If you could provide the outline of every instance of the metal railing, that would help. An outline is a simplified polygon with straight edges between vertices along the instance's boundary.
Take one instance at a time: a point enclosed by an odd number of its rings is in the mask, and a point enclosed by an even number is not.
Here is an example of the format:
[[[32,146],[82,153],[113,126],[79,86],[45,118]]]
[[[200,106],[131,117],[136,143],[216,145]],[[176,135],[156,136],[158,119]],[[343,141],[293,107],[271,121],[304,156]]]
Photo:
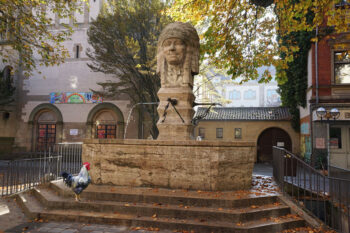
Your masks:
[[[296,204],[306,209],[316,217],[332,228],[343,233],[350,233],[350,180],[342,179],[333,177],[325,176],[322,172],[318,171],[293,154],[283,148],[275,147],[273,149],[273,175],[280,188],[283,193],[291,195]]]
[[[62,171],[66,171],[75,174],[79,172],[82,164],[81,156],[82,152],[82,144],[59,144],[50,148],[46,151],[36,152],[34,153],[35,157],[23,159],[0,161],[0,195],[2,196],[14,194],[32,188],[37,185],[51,181],[59,178]]]
[[[331,165],[329,165],[329,176],[332,177],[343,179],[350,180],[350,170],[345,169],[341,168]]]

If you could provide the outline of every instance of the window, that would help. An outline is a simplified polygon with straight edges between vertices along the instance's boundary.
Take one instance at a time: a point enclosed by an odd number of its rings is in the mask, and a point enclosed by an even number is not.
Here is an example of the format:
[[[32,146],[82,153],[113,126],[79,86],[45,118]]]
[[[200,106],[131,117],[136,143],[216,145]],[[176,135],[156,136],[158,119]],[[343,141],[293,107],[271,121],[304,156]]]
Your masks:
[[[216,128],[216,138],[223,138],[223,128]]]
[[[76,45],[75,52],[75,58],[79,58],[80,56],[80,46],[78,45]]]
[[[97,138],[116,138],[116,125],[105,125],[101,124],[97,126]]]
[[[247,100],[255,100],[256,98],[256,91],[250,89],[244,92],[244,99]]]
[[[277,91],[276,89],[268,89],[266,93],[266,99],[265,106],[277,106],[281,105],[281,101],[280,96]]]
[[[198,136],[200,136],[203,140],[205,137],[205,128],[199,128],[198,132]]]
[[[82,45],[80,44],[74,44],[73,48],[74,58],[78,59],[80,58],[80,54],[82,50]]]
[[[242,137],[242,129],[240,128],[235,128],[234,133],[235,139],[241,139]]]
[[[341,128],[339,128],[331,127],[330,129],[329,142],[330,148],[335,149],[341,149],[342,147],[342,143]]]
[[[224,89],[223,88],[221,93],[223,98],[226,98],[226,90]]]
[[[229,93],[229,99],[232,100],[240,100],[241,98],[241,93],[239,91],[235,90],[231,91]]]
[[[335,83],[338,84],[350,84],[350,56],[349,51],[338,51],[334,53],[334,69]]]
[[[37,146],[37,150],[40,151],[47,149],[55,144],[56,134],[56,124],[38,124],[38,131]]]

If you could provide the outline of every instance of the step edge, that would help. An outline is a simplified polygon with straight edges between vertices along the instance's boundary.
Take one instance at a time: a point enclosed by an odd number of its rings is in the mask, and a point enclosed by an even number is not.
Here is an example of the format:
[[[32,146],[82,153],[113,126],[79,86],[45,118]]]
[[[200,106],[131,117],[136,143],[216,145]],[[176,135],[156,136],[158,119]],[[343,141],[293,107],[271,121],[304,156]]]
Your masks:
[[[209,213],[211,214],[215,213],[224,214],[239,215],[247,213],[248,214],[254,214],[260,212],[265,212],[279,210],[284,210],[290,207],[286,205],[282,205],[267,207],[264,209],[247,207],[241,208],[238,210],[234,208],[231,209],[227,208],[223,208],[220,211],[219,208],[213,208],[193,206],[187,206],[190,208],[182,209],[178,209],[181,207],[171,204],[167,204],[166,207],[154,206],[150,203],[136,203],[136,204],[128,202],[119,202],[107,201],[95,200],[92,202],[86,201],[82,201],[79,203],[88,205],[92,204],[107,205],[113,205],[116,207],[124,207],[126,204],[131,205],[126,207],[139,208],[146,208],[164,210],[164,209],[171,210],[180,211],[203,212]],[[43,193],[47,192],[51,192],[46,190],[43,192],[38,189],[34,189],[35,193],[40,196],[40,198],[44,199],[44,205],[52,207],[53,205],[49,204],[49,202],[60,203],[65,203],[67,202],[72,203],[76,202],[72,200],[58,200],[54,198],[50,199]],[[248,210],[248,212],[241,212],[242,208]],[[258,207],[265,207],[265,205],[262,205]]]

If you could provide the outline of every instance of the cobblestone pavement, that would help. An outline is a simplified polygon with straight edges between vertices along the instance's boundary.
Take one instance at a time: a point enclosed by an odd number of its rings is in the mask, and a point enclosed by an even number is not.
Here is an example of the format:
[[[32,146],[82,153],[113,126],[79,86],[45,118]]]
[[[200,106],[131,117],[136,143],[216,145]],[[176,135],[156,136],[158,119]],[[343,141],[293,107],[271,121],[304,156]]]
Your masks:
[[[28,233],[125,233],[148,233],[155,232],[166,233],[170,233],[173,231],[164,230],[160,230],[155,231],[150,229],[131,228],[123,226],[106,225],[98,224],[71,223],[51,222],[45,223],[33,222],[29,222],[17,226],[11,229],[5,230],[6,233],[19,233],[23,232]]]

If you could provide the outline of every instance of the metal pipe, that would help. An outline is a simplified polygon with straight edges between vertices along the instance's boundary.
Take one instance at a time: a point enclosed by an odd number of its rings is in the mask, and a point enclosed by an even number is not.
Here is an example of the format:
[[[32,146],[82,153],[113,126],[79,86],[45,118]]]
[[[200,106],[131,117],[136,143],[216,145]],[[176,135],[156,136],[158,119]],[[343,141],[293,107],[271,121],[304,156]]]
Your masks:
[[[329,168],[330,164],[330,141],[329,143],[330,139],[329,137],[330,131],[330,127],[328,122],[327,125],[327,133],[326,137],[327,141],[327,170],[329,174],[330,170],[330,166]]]
[[[139,105],[155,105],[160,103],[158,102],[148,102],[146,103],[140,103],[134,104],[132,108],[130,109],[127,120],[126,126],[124,130],[123,140],[124,139],[126,138],[126,134],[128,126],[130,120],[131,114],[135,107]]]
[[[319,88],[318,77],[319,79],[318,74],[318,26],[316,26],[316,35],[315,52],[315,76],[316,92],[316,106],[319,102],[319,95],[318,90]]]

